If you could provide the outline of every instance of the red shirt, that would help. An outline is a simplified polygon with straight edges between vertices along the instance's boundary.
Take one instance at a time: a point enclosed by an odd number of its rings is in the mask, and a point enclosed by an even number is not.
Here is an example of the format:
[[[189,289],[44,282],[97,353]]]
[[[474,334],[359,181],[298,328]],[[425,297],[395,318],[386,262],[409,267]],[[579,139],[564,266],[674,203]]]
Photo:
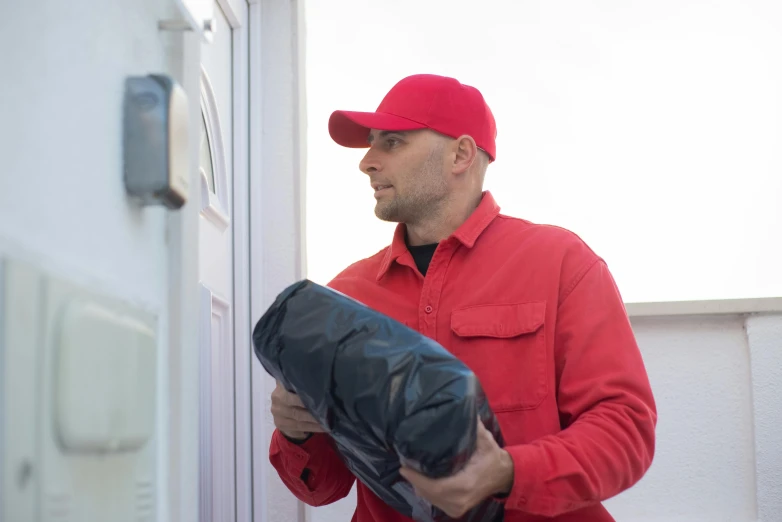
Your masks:
[[[438,244],[425,277],[420,274],[405,244],[405,225],[398,226],[391,245],[373,256],[353,264],[334,279],[330,286],[436,340],[467,364],[476,373],[497,416],[514,466],[514,485],[505,502],[507,522],[526,522],[540,520],[602,522],[614,520],[600,502],[634,485],[651,466],[655,445],[656,408],[648,378],[622,299],[606,264],[576,235],[561,228],[539,225],[500,214],[492,195],[486,191],[478,208],[452,236]],[[318,507],[346,497],[355,480],[331,445],[327,435],[316,435],[300,446],[274,432],[269,458],[287,487],[303,502]],[[409,522],[359,482],[354,522]]]

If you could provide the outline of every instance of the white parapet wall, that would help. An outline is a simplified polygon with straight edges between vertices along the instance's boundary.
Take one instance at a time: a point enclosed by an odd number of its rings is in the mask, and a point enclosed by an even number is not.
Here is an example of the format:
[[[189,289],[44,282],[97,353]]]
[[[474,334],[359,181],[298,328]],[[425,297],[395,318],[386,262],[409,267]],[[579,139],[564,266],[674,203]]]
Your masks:
[[[782,437],[778,434],[782,419],[782,299],[739,300],[631,304],[628,308],[655,392],[659,414],[656,455],[651,469],[638,485],[608,502],[607,506],[618,520],[637,522],[666,521],[698,522],[703,521],[782,521]]]

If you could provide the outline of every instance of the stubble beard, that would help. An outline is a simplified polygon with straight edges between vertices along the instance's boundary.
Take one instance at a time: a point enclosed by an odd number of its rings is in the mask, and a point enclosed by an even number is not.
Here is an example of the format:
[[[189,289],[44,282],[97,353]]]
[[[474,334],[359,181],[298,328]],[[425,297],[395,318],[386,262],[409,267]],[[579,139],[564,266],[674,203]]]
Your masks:
[[[414,178],[420,180],[418,186],[409,194],[402,195],[395,193],[393,198],[385,201],[379,200],[375,207],[375,216],[383,221],[401,223],[412,225],[419,223],[437,214],[442,203],[447,197],[447,185],[443,176],[441,159],[442,153],[442,147],[434,148]]]

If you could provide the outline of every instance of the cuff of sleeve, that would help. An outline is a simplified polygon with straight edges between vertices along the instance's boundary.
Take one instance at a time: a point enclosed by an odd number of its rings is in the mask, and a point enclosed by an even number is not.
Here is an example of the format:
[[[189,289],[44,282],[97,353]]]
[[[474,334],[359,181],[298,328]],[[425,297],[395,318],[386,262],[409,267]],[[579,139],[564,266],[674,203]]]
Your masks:
[[[540,492],[535,492],[535,486],[542,483],[542,478],[545,474],[546,465],[540,448],[530,445],[517,445],[504,448],[512,458],[514,469],[514,479],[512,487],[507,497],[497,499],[503,501],[507,510],[516,510],[534,513],[539,511],[541,504],[547,501],[541,497]]]
[[[307,435],[304,439],[294,439],[289,437],[283,433],[282,435],[290,442],[297,445],[301,445],[311,438],[313,434],[311,433]]]
[[[552,464],[548,457],[545,447],[534,444],[524,444],[505,448],[511,456],[514,467],[514,482],[510,492],[504,502],[506,510],[515,510],[546,517],[554,517],[577,509],[585,506],[572,501],[554,496],[546,489],[546,485],[553,473]]]
[[[279,430],[275,430],[272,436],[272,447],[271,456],[280,455],[290,476],[296,477],[304,483],[305,482],[302,478],[303,473],[310,461],[312,454],[318,452],[324,445],[328,446],[328,441],[323,434],[315,434],[304,441],[299,443],[293,442],[286,438]]]

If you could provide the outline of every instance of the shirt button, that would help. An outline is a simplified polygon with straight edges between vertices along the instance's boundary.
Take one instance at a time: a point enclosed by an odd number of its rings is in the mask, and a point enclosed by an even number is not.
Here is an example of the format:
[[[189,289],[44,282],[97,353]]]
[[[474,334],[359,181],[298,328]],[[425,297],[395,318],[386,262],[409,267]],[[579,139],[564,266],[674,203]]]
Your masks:
[[[432,312],[433,310],[432,306],[428,305],[425,308],[425,312],[428,314]]]

